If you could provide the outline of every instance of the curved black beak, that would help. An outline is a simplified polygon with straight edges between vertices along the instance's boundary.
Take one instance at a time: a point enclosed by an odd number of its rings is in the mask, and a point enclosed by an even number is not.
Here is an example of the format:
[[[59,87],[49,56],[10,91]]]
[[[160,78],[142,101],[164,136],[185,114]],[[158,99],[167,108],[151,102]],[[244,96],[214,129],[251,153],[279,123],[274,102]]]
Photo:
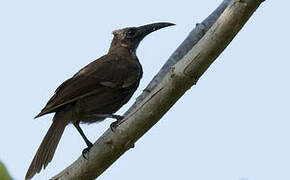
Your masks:
[[[166,27],[175,25],[175,24],[167,22],[160,22],[158,23],[154,23],[137,27],[137,29],[139,36],[140,37],[144,38],[147,35],[155,31]]]

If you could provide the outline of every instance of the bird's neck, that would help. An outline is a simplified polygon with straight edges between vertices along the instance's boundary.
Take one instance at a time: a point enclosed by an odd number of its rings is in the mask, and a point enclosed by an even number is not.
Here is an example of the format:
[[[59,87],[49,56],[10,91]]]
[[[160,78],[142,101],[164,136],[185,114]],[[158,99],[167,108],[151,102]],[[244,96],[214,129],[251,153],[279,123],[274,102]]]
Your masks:
[[[118,53],[127,53],[129,52],[131,54],[136,54],[136,51],[138,44],[130,43],[126,41],[120,39],[116,37],[114,37],[112,41],[110,46],[109,53],[117,52]]]
[[[136,50],[129,47],[123,46],[112,46],[112,44],[109,50],[108,54],[112,53],[117,54],[129,55],[132,54],[136,55]]]

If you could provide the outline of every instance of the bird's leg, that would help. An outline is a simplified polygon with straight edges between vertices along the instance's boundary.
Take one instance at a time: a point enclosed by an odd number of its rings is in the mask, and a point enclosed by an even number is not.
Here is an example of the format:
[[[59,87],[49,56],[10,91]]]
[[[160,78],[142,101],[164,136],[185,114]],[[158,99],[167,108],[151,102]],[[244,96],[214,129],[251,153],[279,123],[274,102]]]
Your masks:
[[[86,154],[90,149],[93,145],[87,138],[84,133],[82,129],[81,129],[79,125],[79,121],[74,123],[73,123],[76,128],[82,137],[85,142],[87,146],[87,148],[85,148],[82,152],[82,156],[86,159],[87,159],[85,155],[86,155]]]
[[[119,115],[111,114],[94,114],[94,117],[103,118],[113,118],[118,120],[114,122],[112,124],[111,122],[110,128],[114,133],[118,125],[124,117]]]
[[[124,118],[123,117],[123,116],[112,114],[93,114],[94,117],[99,118],[111,118],[119,120]]]

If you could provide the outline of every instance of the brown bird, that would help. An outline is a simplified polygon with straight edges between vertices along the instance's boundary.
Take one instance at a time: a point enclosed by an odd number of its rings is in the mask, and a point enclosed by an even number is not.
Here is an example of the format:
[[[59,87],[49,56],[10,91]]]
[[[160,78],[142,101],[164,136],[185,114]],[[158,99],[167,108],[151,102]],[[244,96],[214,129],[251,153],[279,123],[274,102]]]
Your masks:
[[[108,117],[112,118],[116,118],[117,122],[123,117],[113,114],[129,100],[137,88],[143,73],[141,65],[136,55],[136,50],[139,44],[144,37],[152,32],[165,27],[174,25],[175,24],[164,22],[160,23],[155,23],[138,27],[131,27],[113,31],[114,36],[108,53],[84,67],[71,78],[67,80],[56,89],[55,93],[38,115],[34,118],[37,118],[46,114],[55,112],[51,125],[36,153],[27,172],[25,179],[30,179],[43,168],[45,168],[52,159],[57,146],[65,128],[70,123],[72,122],[83,138],[88,147],[83,152],[83,156],[94,145],[87,139],[79,125],[80,122],[91,123],[102,120]],[[114,123],[111,128],[116,128]]]

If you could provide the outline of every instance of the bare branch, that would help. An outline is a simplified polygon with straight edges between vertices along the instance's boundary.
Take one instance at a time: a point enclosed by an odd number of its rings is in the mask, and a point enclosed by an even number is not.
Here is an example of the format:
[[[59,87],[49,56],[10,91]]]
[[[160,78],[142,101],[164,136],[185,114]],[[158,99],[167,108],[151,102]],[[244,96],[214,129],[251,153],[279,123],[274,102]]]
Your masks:
[[[125,114],[126,115],[130,112],[134,110],[142,101],[143,99],[149,95],[149,94],[159,83],[169,71],[170,67],[174,65],[191,49],[205,34],[216,21],[221,14],[225,9],[227,7],[231,0],[224,0],[203,22],[199,23],[196,24],[196,26],[189,34],[186,38],[173,53],[165,63],[157,74],[151,81],[144,90],[141,95],[138,96],[136,101],[129,109]]]
[[[133,147],[135,142],[153,126],[190,87],[195,84],[210,65],[226,47],[246,22],[253,12],[257,9],[261,2],[260,0],[232,0],[227,8],[204,36],[197,42],[195,46],[188,51],[185,56],[183,50],[178,48],[178,53],[172,56],[184,57],[178,62],[174,60],[163,67],[165,74],[158,75],[153,83],[148,95],[144,95],[143,100],[139,102],[132,108],[126,114],[125,120],[118,127],[115,133],[108,129],[95,143],[89,153],[89,158],[87,161],[82,157],[78,158],[74,163],[53,178],[53,180],[82,179],[93,179],[97,177],[124,153],[129,149]]]

